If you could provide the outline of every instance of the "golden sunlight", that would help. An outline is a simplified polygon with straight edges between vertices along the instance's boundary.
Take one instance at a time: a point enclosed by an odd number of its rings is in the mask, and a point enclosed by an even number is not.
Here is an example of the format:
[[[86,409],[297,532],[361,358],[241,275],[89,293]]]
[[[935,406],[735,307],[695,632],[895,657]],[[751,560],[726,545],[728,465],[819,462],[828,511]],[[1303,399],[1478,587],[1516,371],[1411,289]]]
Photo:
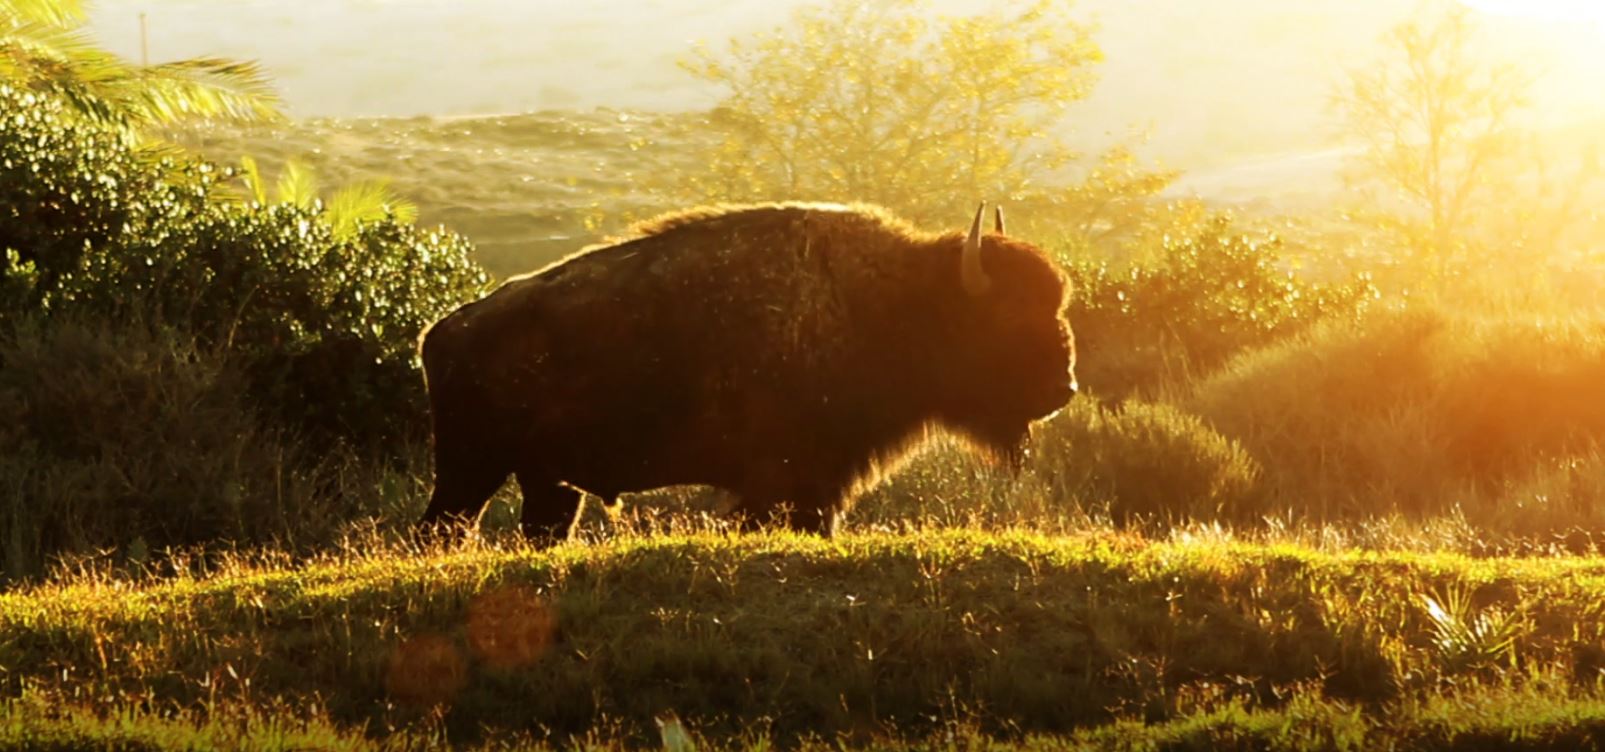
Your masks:
[[[1493,14],[1572,22],[1579,21],[1591,22],[1605,29],[1605,5],[1595,0],[1461,0],[1467,6]]]

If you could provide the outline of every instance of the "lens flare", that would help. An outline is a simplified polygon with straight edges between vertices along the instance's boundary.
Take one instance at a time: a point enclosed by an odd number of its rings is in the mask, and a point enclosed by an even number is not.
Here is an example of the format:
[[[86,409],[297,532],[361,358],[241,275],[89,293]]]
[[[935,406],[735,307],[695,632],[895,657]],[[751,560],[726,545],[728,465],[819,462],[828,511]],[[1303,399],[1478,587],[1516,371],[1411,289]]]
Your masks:
[[[387,669],[386,688],[389,695],[402,705],[424,708],[450,704],[466,684],[468,673],[467,662],[455,643],[446,636],[427,634],[409,638],[399,643],[391,654]]]
[[[556,631],[556,617],[544,598],[528,586],[513,585],[490,590],[476,597],[469,607],[467,625],[468,642],[475,656],[489,667],[504,670],[517,669],[534,663],[548,650]]]

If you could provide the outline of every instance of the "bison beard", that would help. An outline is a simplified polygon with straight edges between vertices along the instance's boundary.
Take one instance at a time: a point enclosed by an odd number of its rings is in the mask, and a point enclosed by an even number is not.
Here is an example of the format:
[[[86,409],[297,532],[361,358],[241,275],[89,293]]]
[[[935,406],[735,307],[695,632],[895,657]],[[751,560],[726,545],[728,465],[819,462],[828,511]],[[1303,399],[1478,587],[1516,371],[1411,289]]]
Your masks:
[[[914,447],[933,428],[956,431],[993,456],[1017,465],[1029,424],[1061,407],[1075,391],[1073,338],[1063,316],[1066,283],[1039,249],[997,231],[982,237],[978,211],[969,234],[926,235],[875,208],[794,204],[693,209],[645,223],[623,241],[589,249],[530,275],[511,279],[494,292],[445,316],[426,332],[421,348],[433,419],[435,489],[421,526],[474,518],[510,473],[518,478],[524,498],[521,520],[525,534],[547,540],[567,535],[584,489],[605,498],[668,485],[705,484],[733,491],[747,523],[761,522],[785,509],[784,523],[830,535],[857,491]]]

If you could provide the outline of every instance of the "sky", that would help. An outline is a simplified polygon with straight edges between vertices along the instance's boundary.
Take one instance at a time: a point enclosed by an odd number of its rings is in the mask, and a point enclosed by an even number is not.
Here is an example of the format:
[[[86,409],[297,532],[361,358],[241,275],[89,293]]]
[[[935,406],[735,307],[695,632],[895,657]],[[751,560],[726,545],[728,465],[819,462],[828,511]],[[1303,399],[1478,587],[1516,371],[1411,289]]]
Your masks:
[[[782,24],[791,10],[809,0],[154,0],[97,0],[90,28],[105,45],[129,58],[139,58],[139,14],[147,14],[152,61],[209,55],[260,60],[276,81],[292,114],[300,116],[376,116],[457,115],[606,107],[681,111],[707,108],[721,95],[675,67],[698,41],[718,48],[728,39]],[[1190,170],[1299,153],[1324,146],[1335,135],[1328,101],[1344,70],[1374,58],[1382,32],[1406,15],[1412,4],[1395,0],[1079,0],[1077,13],[1098,27],[1095,37],[1107,53],[1093,97],[1076,108],[1068,125],[1089,148],[1129,139],[1134,131],[1148,133],[1147,154]],[[1605,118],[1604,0],[1465,0],[1487,14],[1486,25],[1510,57],[1540,64],[1559,119]],[[994,0],[930,0],[944,12],[978,12],[998,5]]]
[[[1605,4],[1595,0],[1463,0],[1468,6],[1494,14],[1564,22],[1581,22],[1598,25],[1605,24]]]

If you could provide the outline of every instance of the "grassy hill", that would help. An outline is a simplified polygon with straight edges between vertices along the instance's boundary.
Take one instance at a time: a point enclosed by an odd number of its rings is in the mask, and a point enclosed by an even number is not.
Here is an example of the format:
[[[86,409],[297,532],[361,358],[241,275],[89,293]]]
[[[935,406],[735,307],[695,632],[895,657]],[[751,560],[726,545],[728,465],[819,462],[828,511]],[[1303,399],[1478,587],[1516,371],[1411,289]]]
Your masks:
[[[576,739],[601,748],[658,744],[657,720],[674,716],[710,747],[803,742],[888,746],[997,742],[1038,748],[1355,749],[1576,749],[1605,742],[1605,707],[1596,691],[1605,660],[1605,558],[1476,559],[1422,551],[1331,551],[1210,536],[1154,541],[1104,531],[1059,538],[1024,532],[943,531],[909,535],[870,532],[832,541],[786,535],[631,535],[544,552],[492,546],[416,552],[371,541],[301,567],[234,561],[203,575],[141,582],[86,574],[0,596],[0,713],[0,748],[60,748],[117,743],[131,749],[196,748],[214,744],[293,748],[424,747],[443,742],[497,749]]]
[[[239,128],[228,126],[192,129],[172,137],[222,165],[238,165],[242,156],[257,158],[271,179],[289,158],[311,165],[326,188],[362,180],[387,179],[400,195],[419,204],[421,225],[444,225],[472,239],[482,262],[499,276],[527,271],[573,251],[596,238],[586,219],[604,208],[612,216],[653,211],[657,200],[637,187],[635,175],[686,168],[691,145],[711,137],[702,115],[659,114],[602,109],[586,112],[552,111],[503,116],[462,118],[437,117],[306,120],[278,127]]]

